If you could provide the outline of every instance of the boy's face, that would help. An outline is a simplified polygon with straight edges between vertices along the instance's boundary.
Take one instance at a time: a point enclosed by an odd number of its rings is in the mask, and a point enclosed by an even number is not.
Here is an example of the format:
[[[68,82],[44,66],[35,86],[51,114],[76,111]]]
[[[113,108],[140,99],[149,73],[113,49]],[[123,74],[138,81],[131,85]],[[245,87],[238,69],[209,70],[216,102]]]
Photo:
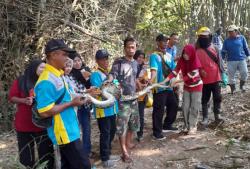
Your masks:
[[[109,66],[109,62],[108,58],[102,58],[104,59],[100,59],[96,60],[96,61],[99,67],[100,66],[102,68],[106,70],[106,68],[107,70]]]

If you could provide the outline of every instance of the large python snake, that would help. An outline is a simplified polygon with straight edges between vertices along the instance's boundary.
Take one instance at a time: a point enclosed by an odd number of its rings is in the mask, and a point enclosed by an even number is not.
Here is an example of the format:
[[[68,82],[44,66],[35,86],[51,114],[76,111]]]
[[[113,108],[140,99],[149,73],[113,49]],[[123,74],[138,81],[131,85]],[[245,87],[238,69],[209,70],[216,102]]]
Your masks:
[[[155,83],[149,86],[138,92],[137,92],[133,95],[121,95],[121,90],[120,86],[118,86],[112,83],[109,83],[102,86],[101,89],[102,100],[99,100],[87,93],[85,93],[84,92],[83,97],[90,100],[96,107],[101,108],[105,108],[114,105],[115,101],[118,100],[122,102],[126,101],[130,101],[135,100],[139,97],[150,92],[153,88],[159,87],[164,88],[169,88],[169,86],[164,85],[160,83]],[[105,100],[104,100],[103,99],[107,99]]]

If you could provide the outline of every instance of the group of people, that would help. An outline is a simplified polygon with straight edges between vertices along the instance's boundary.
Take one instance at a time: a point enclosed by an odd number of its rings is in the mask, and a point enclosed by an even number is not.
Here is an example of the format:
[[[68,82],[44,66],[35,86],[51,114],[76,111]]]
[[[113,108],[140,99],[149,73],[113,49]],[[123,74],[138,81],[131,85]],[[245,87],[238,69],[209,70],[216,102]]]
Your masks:
[[[105,108],[96,107],[90,101],[83,98],[83,94],[87,93],[96,98],[102,100],[100,87],[106,84],[118,81],[123,95],[133,95],[149,85],[156,83],[164,84],[166,87],[153,88],[152,136],[156,141],[165,139],[164,132],[179,130],[173,124],[177,116],[179,97],[177,87],[179,83],[184,83],[183,102],[182,107],[184,119],[184,126],[182,131],[188,134],[196,134],[200,105],[201,103],[203,119],[201,125],[208,126],[208,103],[213,93],[213,111],[216,124],[224,121],[221,115],[221,86],[227,86],[222,58],[227,60],[229,80],[232,94],[235,90],[235,71],[240,70],[240,90],[245,91],[244,85],[247,79],[247,70],[246,59],[249,55],[249,50],[245,38],[237,33],[237,27],[231,25],[228,29],[229,37],[225,40],[222,48],[218,50],[212,43],[212,34],[209,28],[205,27],[200,28],[197,32],[198,37],[195,45],[189,44],[184,46],[181,55],[177,56],[178,34],[174,33],[169,37],[159,34],[156,38],[156,48],[149,56],[149,63],[147,67],[145,53],[141,50],[137,50],[136,41],[133,37],[126,37],[123,46],[125,55],[115,60],[110,69],[109,62],[110,55],[107,50],[101,49],[96,52],[95,59],[98,67],[92,72],[84,63],[79,54],[73,49],[68,47],[62,39],[53,39],[48,42],[45,47],[46,61],[36,60],[31,62],[20,77],[14,81],[10,89],[9,100],[17,105],[17,111],[15,117],[15,127],[17,135],[20,163],[29,168],[33,168],[38,164],[35,160],[35,143],[38,151],[39,163],[46,162],[46,168],[50,169],[54,168],[54,154],[53,145],[57,145],[61,153],[61,169],[87,169],[94,168],[90,161],[93,154],[91,150],[91,116],[92,108],[100,133],[100,157],[104,168],[114,167],[116,161],[121,160],[128,163],[133,162],[129,152],[134,148],[133,138],[134,132],[139,142],[143,139],[144,117],[144,111],[148,96],[144,95],[135,100],[127,101],[116,100],[113,106]],[[52,119],[52,125],[46,129],[40,128],[32,124],[32,105],[35,99],[40,117]],[[112,141],[117,133],[122,152],[121,156],[111,155]],[[80,125],[82,130],[82,139],[80,139]],[[163,121],[165,111],[167,115]],[[150,75],[147,70],[149,65]]]

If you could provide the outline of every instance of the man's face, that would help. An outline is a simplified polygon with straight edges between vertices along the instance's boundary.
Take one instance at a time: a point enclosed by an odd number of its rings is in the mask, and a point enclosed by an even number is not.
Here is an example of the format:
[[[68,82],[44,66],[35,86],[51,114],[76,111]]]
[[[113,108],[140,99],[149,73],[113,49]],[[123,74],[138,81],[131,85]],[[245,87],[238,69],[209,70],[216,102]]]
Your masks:
[[[104,59],[100,59],[96,60],[97,64],[102,68],[106,70],[108,69],[109,65],[109,63],[108,58],[102,58]]]
[[[178,44],[179,42],[179,37],[177,35],[173,35],[172,38],[171,36],[169,42],[174,45]]]
[[[136,51],[136,42],[130,41],[128,42],[127,42],[125,47],[124,48],[125,56],[132,57],[133,57]]]
[[[60,50],[58,50],[51,52],[51,54],[52,58],[54,62],[55,64],[56,62],[57,68],[62,69],[64,69],[65,64],[67,61],[68,57],[68,53],[64,51]]]
[[[158,41],[157,44],[158,48],[162,50],[166,50],[168,41]]]
[[[236,31],[228,31],[228,36],[231,38],[235,38],[237,35]]]

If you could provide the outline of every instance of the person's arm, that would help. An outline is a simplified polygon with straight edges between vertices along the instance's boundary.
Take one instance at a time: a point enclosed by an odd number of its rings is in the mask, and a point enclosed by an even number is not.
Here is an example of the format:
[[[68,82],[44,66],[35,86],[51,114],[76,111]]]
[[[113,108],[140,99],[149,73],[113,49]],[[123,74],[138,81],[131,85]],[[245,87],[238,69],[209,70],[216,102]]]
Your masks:
[[[149,80],[150,85],[151,83],[152,85],[153,81],[154,83],[157,76],[158,65],[156,60],[157,58],[156,59],[157,55],[156,54],[152,54],[150,55],[149,64],[150,68],[151,76]]]
[[[46,118],[53,116],[60,113],[61,112],[66,109],[70,107],[79,106],[83,105],[83,104],[87,101],[83,99],[82,96],[77,96],[71,101],[66,103],[55,105],[51,108],[48,110],[41,113],[40,114],[41,117]]]
[[[58,114],[64,110],[70,107],[77,106],[79,106],[85,103],[86,101],[87,100],[83,100],[82,96],[77,96],[71,101],[65,103],[57,104],[56,106],[56,102],[59,96],[58,96],[56,87],[50,82],[46,80],[39,82],[35,87],[34,91],[35,93],[35,97],[37,105],[37,109],[41,117],[45,117],[44,118],[53,116],[56,114]]]
[[[243,48],[246,56],[249,57],[250,55],[250,54],[247,42],[244,36],[242,36],[243,40]]]
[[[14,96],[10,98],[10,100],[12,103],[21,104],[32,105],[33,101],[33,97],[29,97],[21,98]]]
[[[9,91],[9,101],[16,104],[21,104],[32,105],[33,101],[33,97],[21,97],[21,93],[18,86],[18,80],[15,80],[12,84]]]
[[[118,72],[122,71],[118,69],[121,69],[121,64],[119,60],[115,60],[113,64],[112,63],[112,67],[107,79],[106,82],[110,82],[111,83],[115,78],[116,80],[118,76]]]
[[[223,44],[222,51],[221,50],[222,59],[224,60],[226,58],[227,50],[226,45],[227,47],[227,40],[225,40]]]

